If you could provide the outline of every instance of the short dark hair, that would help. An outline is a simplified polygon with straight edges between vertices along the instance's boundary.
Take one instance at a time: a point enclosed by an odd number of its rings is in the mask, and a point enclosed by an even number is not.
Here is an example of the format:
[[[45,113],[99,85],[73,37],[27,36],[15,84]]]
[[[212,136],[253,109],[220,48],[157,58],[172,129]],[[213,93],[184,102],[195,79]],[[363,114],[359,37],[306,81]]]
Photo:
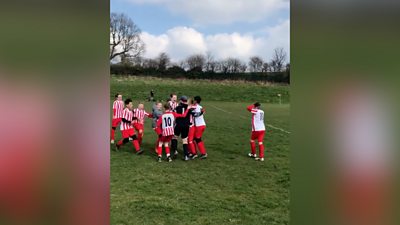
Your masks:
[[[257,102],[253,105],[256,107],[260,107],[262,105],[258,102]]]
[[[165,104],[164,105],[164,109],[169,110],[170,109],[170,105],[167,103]]]
[[[173,97],[171,96],[178,95],[176,93],[171,93],[170,96],[171,99]]]
[[[200,96],[195,96],[194,99],[197,103],[200,103],[202,99],[201,98]]]
[[[115,93],[115,98],[119,98],[118,97],[120,94],[118,92],[116,95]]]
[[[133,101],[129,98],[127,99],[126,99],[124,103],[126,104],[124,105],[127,105]]]

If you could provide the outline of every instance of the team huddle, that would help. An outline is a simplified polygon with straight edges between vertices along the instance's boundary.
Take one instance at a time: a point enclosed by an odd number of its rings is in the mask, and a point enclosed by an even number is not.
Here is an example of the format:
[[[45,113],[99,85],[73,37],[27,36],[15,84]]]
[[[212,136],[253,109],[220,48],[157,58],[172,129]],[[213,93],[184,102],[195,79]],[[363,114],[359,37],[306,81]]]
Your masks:
[[[164,104],[161,102],[155,102],[152,109],[152,113],[145,112],[144,103],[139,103],[137,108],[133,108],[133,101],[130,99],[122,100],[122,95],[116,94],[113,106],[113,114],[111,134],[111,144],[115,144],[117,151],[122,146],[130,142],[132,143],[135,151],[138,155],[143,153],[142,143],[144,134],[144,125],[146,117],[152,120],[152,128],[156,134],[155,151],[157,155],[157,161],[162,163],[163,147],[166,155],[166,161],[171,162],[172,158],[176,158],[178,154],[178,138],[182,140],[183,160],[193,160],[198,157],[205,160],[208,156],[202,137],[206,127],[204,116],[205,110],[200,104],[202,100],[200,96],[196,96],[192,99],[189,99],[185,96],[181,96],[178,103],[176,94],[171,94],[168,102]],[[265,132],[264,117],[264,113],[260,108],[260,102],[247,107],[247,110],[252,113],[252,131],[250,143],[252,152],[247,155],[259,161],[264,161],[264,149],[263,140]],[[115,143],[115,131],[118,125],[122,134],[122,139]],[[258,140],[259,150],[259,157],[256,153],[256,149],[255,140]]]

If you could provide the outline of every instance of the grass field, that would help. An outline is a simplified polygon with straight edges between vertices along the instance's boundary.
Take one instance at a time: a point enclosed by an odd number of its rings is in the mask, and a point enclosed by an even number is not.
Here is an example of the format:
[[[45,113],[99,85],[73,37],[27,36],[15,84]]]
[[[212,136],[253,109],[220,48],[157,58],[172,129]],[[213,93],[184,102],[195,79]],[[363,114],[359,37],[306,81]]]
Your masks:
[[[203,137],[209,156],[207,160],[182,161],[180,158],[170,163],[165,162],[157,163],[153,148],[156,136],[152,130],[150,120],[146,120],[143,147],[146,151],[142,156],[134,155],[132,144],[127,144],[119,152],[111,151],[111,224],[172,224],[247,224],[251,225],[264,224],[289,224],[289,189],[290,185],[289,162],[289,134],[268,127],[265,139],[266,149],[266,162],[256,162],[246,156],[249,151],[250,115],[244,107],[256,100],[263,102],[266,123],[289,131],[289,87],[235,82],[217,82],[181,80],[164,80],[144,78],[121,78],[111,77],[111,93],[120,92],[126,97],[132,97],[136,102],[147,97],[149,90],[154,89],[157,97],[165,99],[170,92],[191,96],[199,93],[203,98],[202,106],[207,110],[205,116],[207,127]],[[266,102],[276,102],[276,93],[281,93],[284,104],[271,104]],[[145,102],[146,109],[151,112],[151,103]],[[121,138],[120,132],[116,131],[116,140]],[[178,149],[182,152],[181,143]]]

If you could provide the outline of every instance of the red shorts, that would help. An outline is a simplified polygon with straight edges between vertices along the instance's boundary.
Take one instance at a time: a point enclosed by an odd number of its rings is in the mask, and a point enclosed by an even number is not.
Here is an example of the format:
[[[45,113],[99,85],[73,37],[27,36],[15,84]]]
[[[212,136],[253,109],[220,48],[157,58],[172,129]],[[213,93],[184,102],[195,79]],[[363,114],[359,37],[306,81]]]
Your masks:
[[[131,137],[136,134],[135,133],[135,132],[133,128],[132,129],[124,130],[120,131],[122,132],[122,136],[124,139],[127,138]]]
[[[251,138],[251,140],[255,140],[258,139],[258,142],[263,142],[264,137],[265,133],[265,131],[252,131]]]
[[[114,118],[116,119],[112,119],[112,127],[116,127],[121,123],[122,119],[123,118]]]
[[[203,134],[203,133],[205,130],[206,126],[197,126],[199,127],[195,127],[194,136],[196,138],[201,138]]]
[[[134,127],[137,131],[142,130],[143,132],[144,128],[143,124],[138,123],[134,123],[133,125]]]
[[[160,139],[161,142],[170,142],[174,136],[175,135],[171,135],[169,136],[162,136]]]

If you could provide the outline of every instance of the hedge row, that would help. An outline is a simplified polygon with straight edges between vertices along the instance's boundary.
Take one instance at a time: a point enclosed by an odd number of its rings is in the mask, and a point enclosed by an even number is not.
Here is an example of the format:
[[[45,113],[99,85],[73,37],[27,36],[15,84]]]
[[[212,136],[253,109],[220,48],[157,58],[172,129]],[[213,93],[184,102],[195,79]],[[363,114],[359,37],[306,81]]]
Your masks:
[[[175,66],[162,71],[156,69],[150,68],[145,68],[126,65],[112,64],[110,67],[110,73],[116,75],[135,75],[156,77],[163,78],[176,78],[199,79],[224,80],[234,80],[257,81],[277,83],[290,83],[290,72],[278,72],[256,73],[217,73],[213,72],[191,71],[186,71],[179,67]]]

